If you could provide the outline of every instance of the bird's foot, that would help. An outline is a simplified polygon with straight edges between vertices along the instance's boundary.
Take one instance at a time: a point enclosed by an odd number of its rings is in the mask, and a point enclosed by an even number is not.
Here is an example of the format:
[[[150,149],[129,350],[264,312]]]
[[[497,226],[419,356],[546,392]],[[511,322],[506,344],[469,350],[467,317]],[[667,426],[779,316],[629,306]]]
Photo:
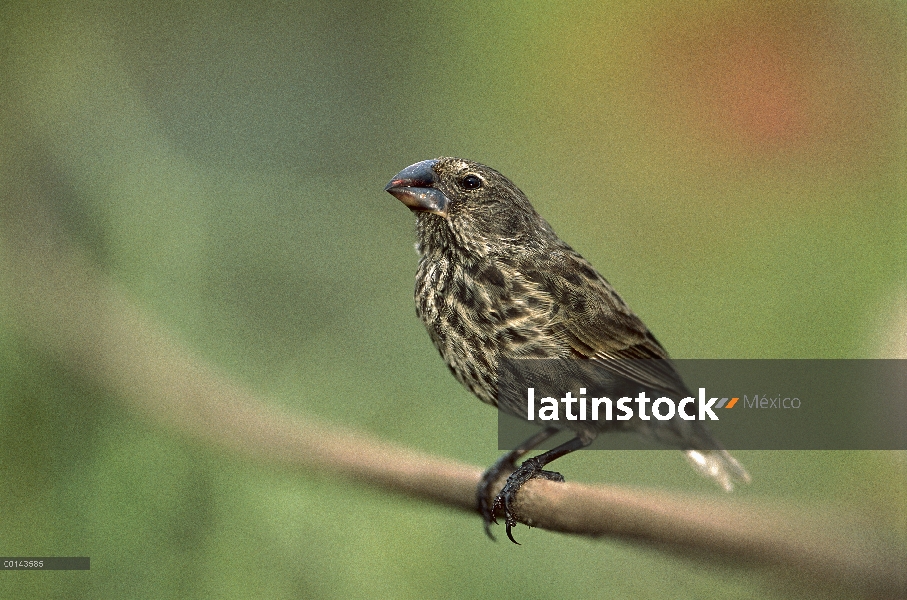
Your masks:
[[[494,512],[494,504],[491,499],[493,490],[496,483],[504,473],[512,473],[516,468],[513,457],[509,454],[503,456],[490,467],[483,475],[477,490],[477,503],[478,509],[483,519],[485,533],[491,540],[497,540],[491,531],[491,523],[497,523]]]
[[[511,474],[502,490],[495,498],[490,511],[491,521],[496,522],[494,514],[503,511],[505,519],[506,533],[508,537],[513,543],[518,544],[512,535],[512,528],[517,524],[512,509],[517,493],[526,482],[534,478],[540,478],[558,482],[565,482],[564,478],[560,473],[543,470],[541,464],[533,458],[530,458]],[[490,533],[490,522],[486,516],[486,532]]]

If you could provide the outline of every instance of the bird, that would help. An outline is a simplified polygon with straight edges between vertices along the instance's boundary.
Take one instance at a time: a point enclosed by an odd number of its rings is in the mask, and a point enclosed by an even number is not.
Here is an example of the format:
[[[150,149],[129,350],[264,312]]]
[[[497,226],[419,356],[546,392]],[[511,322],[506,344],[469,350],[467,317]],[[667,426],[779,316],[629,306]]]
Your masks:
[[[503,388],[501,369],[510,363],[547,365],[546,382],[570,386],[586,380],[612,394],[629,395],[640,391],[676,397],[692,396],[662,345],[599,272],[557,234],[520,189],[500,172],[480,163],[457,157],[443,157],[414,163],[396,174],[384,188],[414,213],[419,260],[415,288],[416,313],[453,376],[475,396],[505,413],[528,419],[528,405]],[[562,474],[544,469],[551,461],[589,445],[601,433],[617,429],[636,432],[680,449],[696,469],[730,491],[735,481],[750,482],[750,476],[698,420],[686,420],[677,415],[669,420],[591,421],[535,421],[544,428],[506,454],[486,470],[477,489],[477,511],[482,515],[486,534],[494,540],[491,525],[503,514],[507,536],[513,543],[514,501],[522,485],[533,477],[564,482]],[[517,461],[565,428],[575,435],[568,441],[516,465]],[[509,472],[505,485],[493,495],[495,482]]]

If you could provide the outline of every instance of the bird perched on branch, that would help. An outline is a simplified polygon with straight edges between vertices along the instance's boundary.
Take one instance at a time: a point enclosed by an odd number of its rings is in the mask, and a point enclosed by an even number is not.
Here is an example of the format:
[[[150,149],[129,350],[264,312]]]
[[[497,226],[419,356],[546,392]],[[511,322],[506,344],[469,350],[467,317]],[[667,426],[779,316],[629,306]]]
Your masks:
[[[508,359],[572,359],[611,393],[626,394],[639,390],[678,397],[691,395],[669,359],[666,351],[605,279],[585,259],[560,239],[517,187],[502,174],[482,164],[458,158],[447,157],[415,163],[398,173],[384,188],[415,212],[419,257],[415,291],[416,311],[454,377],[480,399],[507,413],[526,419],[527,405],[508,399],[498,388],[499,364]],[[599,433],[617,428],[614,422],[572,420],[542,423],[545,428],[502,457],[485,473],[477,491],[477,501],[488,535],[496,513],[503,513],[509,540],[516,522],[512,509],[517,492],[527,480],[538,477],[563,482],[562,475],[543,469],[549,462],[591,443]],[[623,430],[633,430],[684,450],[692,465],[730,491],[733,480],[748,481],[750,476],[697,421],[683,420],[678,417],[663,421],[633,419],[620,424]],[[559,431],[561,426],[575,432],[574,439],[516,465],[516,461]],[[493,482],[509,471],[509,479],[492,501]]]

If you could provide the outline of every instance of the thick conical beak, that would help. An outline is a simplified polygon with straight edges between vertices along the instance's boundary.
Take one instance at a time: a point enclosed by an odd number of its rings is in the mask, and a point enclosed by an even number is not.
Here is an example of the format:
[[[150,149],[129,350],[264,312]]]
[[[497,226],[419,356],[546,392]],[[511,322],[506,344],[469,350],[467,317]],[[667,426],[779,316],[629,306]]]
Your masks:
[[[448,198],[439,190],[434,187],[439,181],[433,168],[437,160],[425,160],[409,166],[396,175],[386,186],[385,190],[397,198],[413,211],[423,211],[447,217]]]

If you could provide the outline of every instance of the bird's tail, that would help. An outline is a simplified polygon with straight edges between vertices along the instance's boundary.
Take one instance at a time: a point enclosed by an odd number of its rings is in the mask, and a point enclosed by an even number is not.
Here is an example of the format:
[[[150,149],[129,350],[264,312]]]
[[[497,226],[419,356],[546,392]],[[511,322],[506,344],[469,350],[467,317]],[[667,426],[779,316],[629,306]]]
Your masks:
[[[733,490],[735,481],[750,483],[751,477],[740,463],[724,449],[704,450],[685,450],[685,454],[690,463],[703,475],[713,478],[728,492]]]
[[[735,482],[746,483],[751,482],[751,477],[740,463],[724,449],[700,421],[687,421],[676,418],[665,422],[646,422],[650,426],[639,432],[683,450],[692,466],[703,475],[713,479],[727,491],[732,491]]]

